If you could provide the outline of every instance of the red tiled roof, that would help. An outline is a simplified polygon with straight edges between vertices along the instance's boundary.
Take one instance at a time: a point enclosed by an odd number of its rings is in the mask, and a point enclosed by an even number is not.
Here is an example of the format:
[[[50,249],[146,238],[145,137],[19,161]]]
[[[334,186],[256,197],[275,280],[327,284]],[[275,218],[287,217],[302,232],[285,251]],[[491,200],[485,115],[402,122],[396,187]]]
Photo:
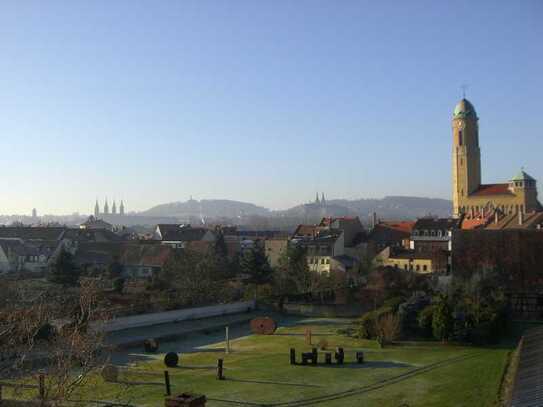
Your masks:
[[[469,195],[474,196],[499,195],[510,195],[513,193],[509,189],[509,184],[506,183],[502,184],[484,184],[480,185],[478,189]]]
[[[465,230],[469,230],[477,228],[483,226],[485,226],[488,220],[487,218],[476,218],[470,219],[466,218],[462,221],[461,228],[461,229]]]
[[[416,222],[412,221],[400,221],[396,222],[390,221],[380,221],[379,225],[410,234]]]

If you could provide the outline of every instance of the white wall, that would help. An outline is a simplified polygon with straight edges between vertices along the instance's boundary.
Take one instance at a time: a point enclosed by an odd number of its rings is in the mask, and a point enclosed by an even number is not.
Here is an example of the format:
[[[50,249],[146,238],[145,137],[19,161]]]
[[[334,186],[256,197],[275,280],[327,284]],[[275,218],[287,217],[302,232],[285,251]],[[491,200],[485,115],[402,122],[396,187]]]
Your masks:
[[[217,316],[240,313],[255,309],[255,300],[250,301],[193,308],[169,311],[164,312],[121,317],[117,318],[102,325],[101,328],[104,332],[111,332],[125,329],[149,326],[160,324],[212,317]],[[98,324],[92,327],[97,328]]]

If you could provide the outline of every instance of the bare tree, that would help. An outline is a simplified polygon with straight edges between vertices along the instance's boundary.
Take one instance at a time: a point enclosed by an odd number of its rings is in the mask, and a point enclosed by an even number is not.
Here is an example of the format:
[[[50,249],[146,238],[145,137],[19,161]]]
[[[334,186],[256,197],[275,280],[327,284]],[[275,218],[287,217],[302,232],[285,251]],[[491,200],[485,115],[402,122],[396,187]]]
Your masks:
[[[380,343],[384,344],[391,343],[399,338],[400,333],[401,329],[400,320],[398,316],[392,313],[387,313],[376,320],[375,324],[378,335],[380,339]]]
[[[21,297],[13,286],[2,285],[2,290],[14,300],[10,303],[3,302],[0,312],[0,377],[15,379],[40,372],[44,377],[41,395],[42,400],[50,405],[56,405],[71,398],[75,390],[84,383],[93,372],[101,368],[106,361],[107,355],[103,342],[103,336],[99,329],[95,329],[93,322],[101,321],[107,316],[98,307],[100,292],[95,282],[88,280],[74,293],[58,292],[48,292],[31,301]]]

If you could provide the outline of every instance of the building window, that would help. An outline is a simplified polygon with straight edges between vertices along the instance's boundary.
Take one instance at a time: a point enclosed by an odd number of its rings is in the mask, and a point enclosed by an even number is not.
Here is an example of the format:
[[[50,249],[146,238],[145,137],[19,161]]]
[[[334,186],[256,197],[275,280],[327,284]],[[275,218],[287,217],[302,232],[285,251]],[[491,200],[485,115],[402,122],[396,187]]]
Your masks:
[[[459,144],[460,146],[463,145],[463,134],[462,130],[459,130],[458,135],[459,140]]]
[[[404,270],[408,271],[406,270],[408,270],[408,266],[406,263],[404,266]]]
[[[330,260],[328,257],[326,260],[326,264],[330,264]]]
[[[420,271],[420,265],[417,264],[416,267],[416,271]]]
[[[427,271],[427,265],[423,265],[423,271]]]
[[[321,264],[324,265],[325,263],[325,259],[323,259],[325,258],[321,259]]]

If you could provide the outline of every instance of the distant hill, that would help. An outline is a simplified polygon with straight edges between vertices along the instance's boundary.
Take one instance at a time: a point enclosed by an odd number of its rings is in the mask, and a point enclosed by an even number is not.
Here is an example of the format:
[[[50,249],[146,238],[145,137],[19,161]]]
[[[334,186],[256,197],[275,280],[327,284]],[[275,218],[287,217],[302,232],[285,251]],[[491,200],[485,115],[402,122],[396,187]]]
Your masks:
[[[327,201],[325,207],[314,204],[305,204],[296,206],[287,210],[275,211],[249,203],[230,200],[191,200],[184,202],[176,202],[158,205],[138,214],[147,216],[173,217],[178,219],[201,218],[233,218],[253,216],[272,217],[290,217],[301,218],[325,216],[358,216],[365,222],[370,214],[375,211],[380,219],[413,219],[424,216],[431,215],[442,217],[450,216],[452,209],[452,201],[441,199],[401,196],[388,196],[381,199],[360,199],[354,200],[336,199]]]
[[[388,196],[381,199],[337,200],[332,200],[331,203],[342,206],[344,206],[361,217],[365,217],[375,211],[379,217],[385,219],[412,219],[424,216],[431,215],[442,217],[447,217],[451,215],[452,211],[452,201],[443,199],[427,198],[403,196]]]
[[[219,218],[225,217],[230,218],[235,218],[241,216],[268,216],[271,214],[270,210],[253,204],[231,200],[191,200],[184,202],[176,202],[158,205],[138,214],[148,216],[163,216],[174,217],[183,219],[192,217]]]

